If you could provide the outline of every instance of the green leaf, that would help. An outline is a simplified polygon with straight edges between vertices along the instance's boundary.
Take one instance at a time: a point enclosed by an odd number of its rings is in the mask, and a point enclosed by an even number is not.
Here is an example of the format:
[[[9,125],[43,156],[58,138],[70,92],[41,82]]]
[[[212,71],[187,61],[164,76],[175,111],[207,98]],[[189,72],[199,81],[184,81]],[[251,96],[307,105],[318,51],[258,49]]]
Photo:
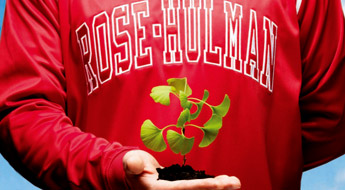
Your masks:
[[[181,107],[184,109],[191,109],[192,105],[193,104],[189,101],[188,100],[187,96],[184,92],[180,91],[180,95],[179,96]]]
[[[189,122],[191,118],[190,111],[189,109],[184,109],[181,113],[178,119],[177,123],[177,127],[183,127],[184,125],[187,121]]]
[[[205,123],[203,128],[201,128],[204,134],[204,136],[200,144],[199,143],[199,147],[206,147],[210,145],[216,138],[218,134],[219,130],[222,126],[222,117],[218,116],[220,115],[213,114],[211,118]]]
[[[180,134],[175,131],[171,130],[168,130],[167,133],[167,140],[170,147],[172,151],[176,154],[182,153],[180,154],[183,155],[184,155],[190,152],[194,144],[194,137],[190,138],[185,137],[185,136]]]
[[[209,96],[209,92],[206,90],[204,90],[204,94],[202,99],[203,100],[195,104],[197,106],[197,110],[192,114],[191,113],[191,118],[192,120],[196,119],[199,115],[201,111],[204,104],[208,98]]]
[[[175,90],[173,91],[177,94],[180,95],[180,91],[184,92],[187,96],[187,97],[191,95],[192,94],[192,90],[191,89],[187,83],[187,79],[185,78],[171,78],[167,80],[167,81],[169,85],[170,86],[174,87]]]
[[[225,95],[225,96],[222,103],[220,105],[216,106],[212,106],[212,109],[213,113],[218,115],[222,117],[224,117],[227,113],[229,109],[230,105],[230,100],[228,96],[229,95]]]
[[[174,93],[172,92],[175,91],[174,87],[170,86],[157,86],[153,88],[152,88],[150,96],[151,96],[153,100],[157,103],[161,103],[163,105],[170,105],[170,93]]]
[[[163,135],[163,131],[155,126],[150,120],[145,120],[141,127],[141,138],[145,146],[150,149],[157,152],[160,152],[165,150],[167,146],[164,140]]]

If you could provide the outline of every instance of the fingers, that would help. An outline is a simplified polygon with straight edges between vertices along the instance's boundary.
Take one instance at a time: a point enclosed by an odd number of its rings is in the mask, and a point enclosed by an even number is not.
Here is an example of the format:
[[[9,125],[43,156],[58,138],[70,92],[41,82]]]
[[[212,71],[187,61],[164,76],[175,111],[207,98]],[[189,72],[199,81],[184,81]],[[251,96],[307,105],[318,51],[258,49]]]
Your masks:
[[[162,180],[158,180],[156,184],[153,188],[154,189],[178,190],[192,190],[196,189],[201,190],[232,190],[239,189],[241,188],[241,184],[238,178],[234,177],[231,177],[224,175],[220,176],[215,177],[217,178],[198,179],[192,180],[187,180],[173,181],[173,182]]]
[[[225,189],[239,189],[241,188],[241,184],[239,179],[238,178],[233,176],[231,177],[224,175],[220,175],[222,176],[218,176],[215,178],[219,184],[218,184],[219,186],[224,188]]]

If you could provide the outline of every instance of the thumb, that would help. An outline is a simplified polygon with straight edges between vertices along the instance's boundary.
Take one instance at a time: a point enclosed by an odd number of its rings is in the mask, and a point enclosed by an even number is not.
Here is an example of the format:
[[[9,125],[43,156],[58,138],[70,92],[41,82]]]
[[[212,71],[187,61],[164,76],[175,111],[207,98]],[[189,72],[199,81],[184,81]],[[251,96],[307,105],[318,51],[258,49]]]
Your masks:
[[[141,174],[144,170],[144,166],[145,168],[144,162],[141,156],[137,154],[134,153],[136,152],[128,152],[123,159],[123,163],[126,174],[133,175],[137,175]]]

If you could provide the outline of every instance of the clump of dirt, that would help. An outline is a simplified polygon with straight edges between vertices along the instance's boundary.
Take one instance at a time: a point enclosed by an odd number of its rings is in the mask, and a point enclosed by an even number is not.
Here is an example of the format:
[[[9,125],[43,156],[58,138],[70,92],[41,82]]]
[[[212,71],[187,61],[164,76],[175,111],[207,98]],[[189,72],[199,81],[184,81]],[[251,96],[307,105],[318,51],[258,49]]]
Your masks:
[[[164,169],[158,168],[157,169],[157,173],[158,171],[159,175],[158,179],[166,180],[170,181],[192,179],[198,179],[211,178],[216,177],[205,173],[205,171],[201,170],[202,171],[195,170],[190,166],[189,165],[185,165],[181,166],[177,164],[175,164],[168,167],[162,168]]]

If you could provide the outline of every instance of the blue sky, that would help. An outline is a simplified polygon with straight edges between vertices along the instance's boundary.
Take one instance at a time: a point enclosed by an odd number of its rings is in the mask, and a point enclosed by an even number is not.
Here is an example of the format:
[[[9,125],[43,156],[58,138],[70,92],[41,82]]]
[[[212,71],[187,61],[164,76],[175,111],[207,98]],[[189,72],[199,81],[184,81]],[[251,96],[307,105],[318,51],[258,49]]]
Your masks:
[[[343,156],[329,163],[319,167],[311,170],[304,173],[302,180],[301,190],[345,190],[345,156]],[[12,169],[5,159],[0,155],[0,182],[2,190],[23,190],[21,189],[30,190],[39,189],[28,182]],[[5,0],[0,0],[0,32],[1,30],[1,25],[3,18]],[[342,0],[344,6],[345,4],[345,0]]]
[[[0,0],[0,35],[1,33],[2,24],[4,11],[5,0]]]

